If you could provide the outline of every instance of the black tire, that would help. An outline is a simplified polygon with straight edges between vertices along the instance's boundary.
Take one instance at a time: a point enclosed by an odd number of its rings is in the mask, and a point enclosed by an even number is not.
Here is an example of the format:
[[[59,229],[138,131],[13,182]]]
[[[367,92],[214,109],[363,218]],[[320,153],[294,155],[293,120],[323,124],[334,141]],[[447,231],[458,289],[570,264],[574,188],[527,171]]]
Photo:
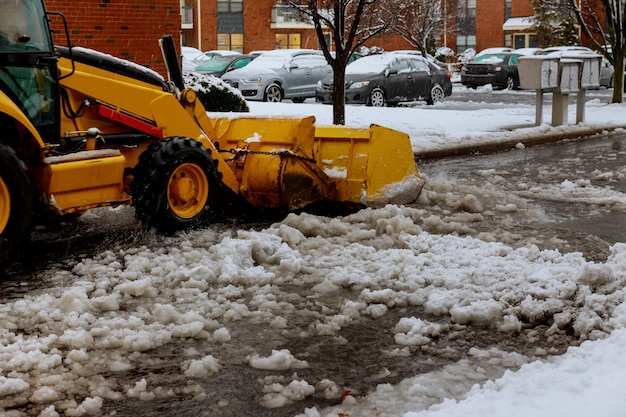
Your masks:
[[[510,76],[507,76],[505,89],[508,90],[513,90],[516,88],[516,84],[515,79],[512,75],[508,75]]]
[[[283,93],[282,89],[279,84],[273,83],[266,88],[265,93],[265,101],[270,102],[282,102],[283,98]]]
[[[168,233],[200,226],[222,215],[220,207],[221,185],[221,174],[217,168],[217,160],[212,157],[209,150],[199,142],[185,137],[173,137],[153,144],[142,154],[134,170],[134,179],[130,186],[136,218],[143,222],[147,227],[153,227],[161,232]]]
[[[14,260],[24,246],[29,242],[32,223],[35,195],[28,170],[23,162],[18,158],[13,149],[0,143],[0,266]]]
[[[426,101],[428,105],[433,105],[434,103],[443,102],[445,95],[444,89],[438,84],[435,84],[431,89],[429,96]]]
[[[369,96],[368,99],[367,105],[377,107],[384,107],[387,103],[385,92],[381,89],[381,88],[377,87],[371,91]]]

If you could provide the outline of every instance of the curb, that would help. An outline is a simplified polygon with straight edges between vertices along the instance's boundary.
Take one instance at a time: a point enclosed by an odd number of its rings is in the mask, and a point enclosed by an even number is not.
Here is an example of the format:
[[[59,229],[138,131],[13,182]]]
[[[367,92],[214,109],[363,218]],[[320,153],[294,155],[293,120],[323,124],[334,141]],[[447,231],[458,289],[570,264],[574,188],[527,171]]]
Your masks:
[[[489,142],[449,148],[428,150],[419,153],[415,153],[415,160],[419,162],[421,160],[442,158],[455,156],[496,153],[514,148],[520,144],[526,147],[558,142],[564,140],[581,139],[604,133],[610,133],[619,129],[626,129],[626,125],[610,125],[601,127],[585,128],[579,130],[564,132],[548,132],[544,134],[495,142]]]

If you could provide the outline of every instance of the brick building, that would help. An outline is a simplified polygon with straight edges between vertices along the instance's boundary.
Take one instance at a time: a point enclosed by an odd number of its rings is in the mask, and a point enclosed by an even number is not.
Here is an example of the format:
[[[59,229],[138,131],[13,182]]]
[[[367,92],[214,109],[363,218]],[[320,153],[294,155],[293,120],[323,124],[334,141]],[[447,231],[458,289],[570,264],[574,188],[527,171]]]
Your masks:
[[[80,2],[68,0],[46,0],[47,11],[57,11],[66,15],[70,38],[73,45],[90,48],[135,62],[153,69],[165,76],[165,69],[158,41],[165,34],[173,35],[176,44],[180,44],[181,22],[180,0],[81,0]],[[55,44],[67,45],[61,19],[51,15]]]
[[[165,69],[157,40],[164,34],[174,35],[175,43],[195,47],[202,50],[228,49],[246,52],[279,48],[318,48],[318,40],[312,25],[302,21],[298,13],[278,0],[85,0],[79,2],[67,0],[47,0],[47,10],[62,12],[67,18],[72,44],[94,49],[133,61],[164,73]],[[530,0],[452,0],[455,14],[447,26],[453,28],[442,36],[441,44],[459,52],[469,48],[479,50],[490,47],[507,46],[516,48],[534,46],[536,40],[529,30],[530,24],[529,17],[534,16]],[[387,50],[410,48],[407,42],[397,36],[387,35],[371,39],[365,46],[377,46]],[[53,17],[53,28],[55,32],[55,41],[60,44],[66,44],[60,19]]]
[[[229,49],[247,53],[256,50],[267,50],[279,48],[308,48],[319,49],[318,41],[313,25],[302,21],[298,13],[278,0],[182,0],[183,14],[183,44],[203,50],[222,49]],[[381,36],[370,41],[366,46],[380,46],[387,50],[409,48],[408,43],[396,36]]]
[[[196,47],[202,50],[221,49],[230,49],[242,52],[291,47],[318,48],[317,38],[313,26],[302,21],[298,13],[278,0],[180,0],[184,15],[182,36],[183,44]],[[530,0],[449,0],[454,4],[447,6],[454,10],[454,16],[446,25],[452,29],[443,35],[440,43],[458,52],[471,48],[480,50],[490,47],[499,47],[504,46],[516,48],[536,46],[536,39],[530,30],[531,22],[529,18],[534,14]],[[378,46],[388,50],[409,48],[408,43],[399,37],[389,35],[373,38],[365,46]]]

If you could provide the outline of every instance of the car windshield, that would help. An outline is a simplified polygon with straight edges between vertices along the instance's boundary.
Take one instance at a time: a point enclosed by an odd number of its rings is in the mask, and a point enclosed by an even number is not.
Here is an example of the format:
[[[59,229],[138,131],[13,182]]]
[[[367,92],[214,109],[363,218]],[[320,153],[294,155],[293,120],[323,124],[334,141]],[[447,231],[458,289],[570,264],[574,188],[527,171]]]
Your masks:
[[[229,65],[232,60],[230,59],[226,59],[215,58],[203,63],[197,67],[197,70],[210,71],[221,71],[225,69]]]
[[[283,68],[285,62],[289,56],[283,55],[262,54],[254,60],[247,65],[246,68],[255,69],[278,69]]]
[[[503,62],[505,57],[503,56],[505,55],[497,54],[485,54],[487,55],[482,55],[477,57],[472,61],[473,63],[490,64],[499,64]]]
[[[361,74],[367,74],[380,73],[387,69],[390,63],[398,59],[399,55],[398,54],[392,55],[386,55],[383,54],[379,55],[372,55],[363,57],[349,64],[346,68],[346,75]]]

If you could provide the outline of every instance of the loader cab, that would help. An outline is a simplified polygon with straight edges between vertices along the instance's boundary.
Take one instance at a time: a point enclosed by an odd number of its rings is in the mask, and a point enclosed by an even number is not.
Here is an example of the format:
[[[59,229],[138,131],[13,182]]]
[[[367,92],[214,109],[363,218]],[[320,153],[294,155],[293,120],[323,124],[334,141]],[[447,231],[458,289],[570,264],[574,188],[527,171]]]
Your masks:
[[[59,115],[57,58],[55,54],[45,8],[41,0],[0,0],[0,91],[10,98],[31,121],[46,142],[58,140]]]

